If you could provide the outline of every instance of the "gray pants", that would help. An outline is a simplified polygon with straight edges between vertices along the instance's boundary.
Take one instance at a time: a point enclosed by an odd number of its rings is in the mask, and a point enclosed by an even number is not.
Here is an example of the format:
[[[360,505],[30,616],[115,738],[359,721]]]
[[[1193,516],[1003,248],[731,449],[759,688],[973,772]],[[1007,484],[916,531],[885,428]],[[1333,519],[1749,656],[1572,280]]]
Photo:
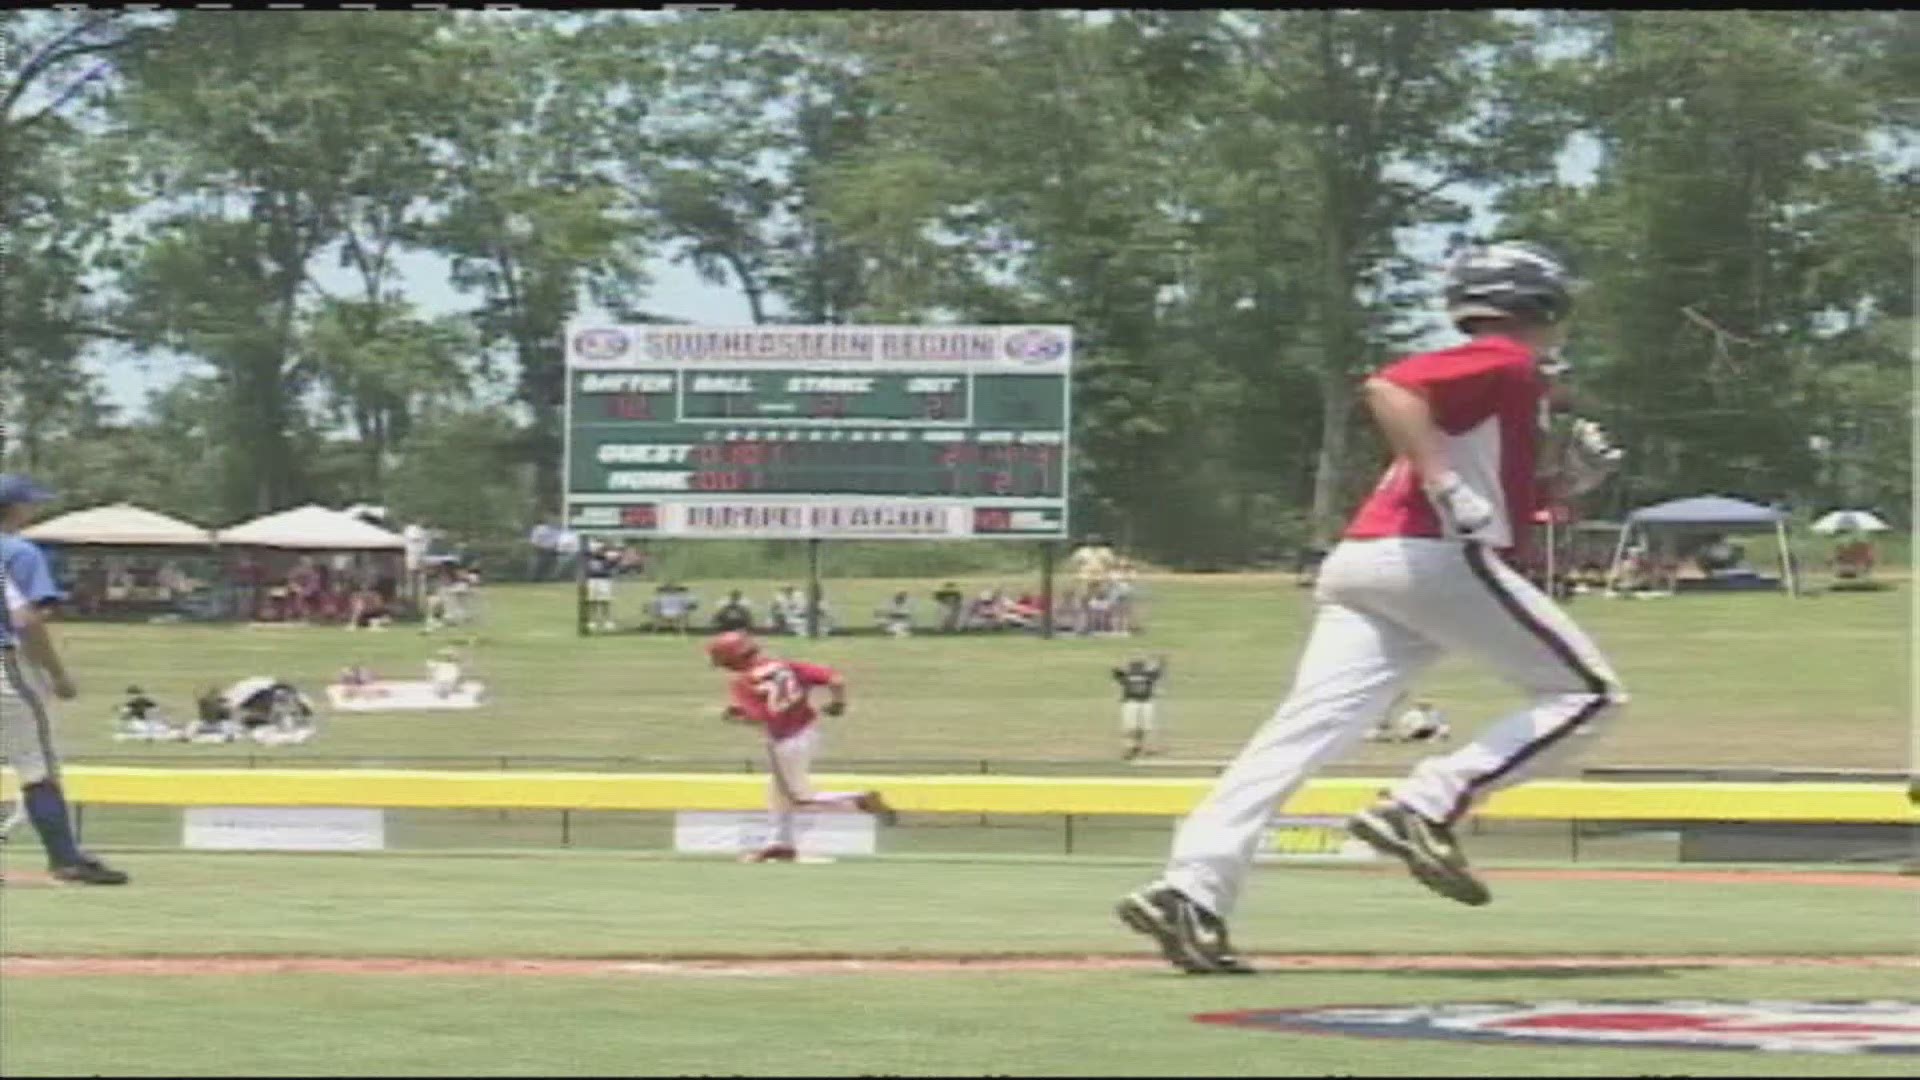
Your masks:
[[[0,648],[0,758],[10,765],[22,786],[58,777],[58,758],[53,745],[52,695],[47,688],[49,680],[13,648]]]

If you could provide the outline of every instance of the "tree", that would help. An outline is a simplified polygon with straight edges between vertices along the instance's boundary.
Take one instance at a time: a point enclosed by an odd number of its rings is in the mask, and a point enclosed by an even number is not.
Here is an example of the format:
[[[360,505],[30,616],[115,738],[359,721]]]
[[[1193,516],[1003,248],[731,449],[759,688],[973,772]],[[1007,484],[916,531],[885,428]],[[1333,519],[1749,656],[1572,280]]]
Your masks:
[[[1299,146],[1308,161],[1301,185],[1318,248],[1304,265],[1312,280],[1313,339],[1307,351],[1317,378],[1320,418],[1311,518],[1323,542],[1342,524],[1352,492],[1352,435],[1356,381],[1404,339],[1399,312],[1422,293],[1408,289],[1432,273],[1409,259],[1402,241],[1409,228],[1462,223],[1466,212],[1458,197],[1471,185],[1511,181],[1548,167],[1552,148],[1530,124],[1532,114],[1514,107],[1514,88],[1533,73],[1531,23],[1492,12],[1318,11],[1240,13],[1222,23],[1252,79],[1247,105],[1276,141]]]
[[[454,284],[481,296],[475,322],[484,345],[504,348],[516,366],[516,397],[532,414],[520,460],[534,468],[533,515],[550,514],[560,505],[561,410],[565,394],[564,328],[588,294],[618,311],[628,311],[645,278],[648,225],[606,175],[603,114],[613,100],[645,96],[644,71],[622,82],[623,58],[604,36],[583,28],[482,19],[462,21],[447,41],[437,86],[446,104],[439,133],[437,212],[423,230],[428,243],[451,260]]]
[[[226,399],[224,504],[230,512],[270,511],[302,494],[302,463],[294,445],[306,421],[301,398],[312,377],[298,362],[299,329],[314,260],[341,239],[351,201],[368,189],[381,190],[382,170],[391,164],[388,130],[394,101],[408,101],[440,20],[436,17],[268,13],[183,14],[129,72],[132,85],[120,130],[148,178],[148,194],[162,209],[127,283],[126,319],[144,343],[176,347],[213,363]]]
[[[862,13],[741,12],[642,22],[620,20],[612,31],[658,80],[648,94],[632,94],[611,114],[618,175],[632,197],[646,204],[674,254],[715,285],[731,281],[739,287],[757,324],[777,317],[803,323],[848,322],[863,310],[867,300],[865,261],[830,212],[834,167],[867,145],[884,100],[863,35],[888,16]]]
[[[388,458],[403,446],[421,409],[437,402],[467,398],[474,336],[466,318],[455,316],[431,320],[418,318],[404,301],[323,300],[306,324],[300,344],[301,361],[326,391],[333,416],[350,423],[358,450],[357,486],[367,498],[380,497]]]
[[[1514,224],[1565,239],[1594,285],[1582,301],[1574,358],[1595,398],[1604,402],[1630,456],[1618,497],[1624,505],[1707,489],[1806,503],[1838,499],[1838,480],[1867,455],[1882,475],[1897,476],[1907,445],[1888,393],[1904,376],[1903,345],[1887,332],[1889,319],[1911,318],[1911,125],[1895,105],[1898,26],[1878,14],[1746,12],[1711,18],[1690,11],[1569,17],[1584,50],[1562,66],[1562,112],[1602,150],[1591,184],[1550,183],[1515,191],[1506,208]],[[1822,462],[1823,445],[1839,459]]]
[[[78,423],[91,405],[96,388],[78,364],[87,341],[107,335],[90,273],[111,246],[113,217],[129,209],[122,179],[111,158],[91,152],[86,136],[98,123],[117,80],[117,64],[152,35],[154,19],[113,12],[14,11],[0,12],[0,231],[8,239],[0,248],[0,398],[8,402],[14,446],[25,468],[38,468],[46,461],[45,445],[64,424]]]
[[[386,506],[402,520],[427,522],[469,542],[517,538],[528,495],[530,467],[520,452],[522,433],[513,419],[500,409],[457,410],[443,405],[424,409],[389,475]]]

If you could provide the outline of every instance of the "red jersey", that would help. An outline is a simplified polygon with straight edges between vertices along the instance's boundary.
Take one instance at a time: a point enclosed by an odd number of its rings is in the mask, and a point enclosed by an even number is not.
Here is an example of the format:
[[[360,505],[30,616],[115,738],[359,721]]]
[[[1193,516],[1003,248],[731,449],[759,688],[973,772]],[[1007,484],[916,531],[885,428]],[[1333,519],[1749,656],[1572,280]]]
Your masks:
[[[815,721],[816,714],[808,699],[809,691],[816,686],[826,685],[838,679],[837,672],[828,667],[797,661],[761,659],[746,671],[735,673],[730,681],[730,703],[750,720],[763,726],[771,740],[783,740],[803,731]]]
[[[1545,389],[1531,349],[1505,336],[1488,336],[1452,348],[1410,356],[1379,371],[1375,377],[1423,395],[1444,438],[1448,463],[1466,484],[1494,505],[1495,520],[1485,534],[1486,542],[1513,555],[1525,555],[1536,505],[1535,460]],[[1446,536],[1440,517],[1407,459],[1397,457],[1353,518],[1344,536],[1350,539]]]

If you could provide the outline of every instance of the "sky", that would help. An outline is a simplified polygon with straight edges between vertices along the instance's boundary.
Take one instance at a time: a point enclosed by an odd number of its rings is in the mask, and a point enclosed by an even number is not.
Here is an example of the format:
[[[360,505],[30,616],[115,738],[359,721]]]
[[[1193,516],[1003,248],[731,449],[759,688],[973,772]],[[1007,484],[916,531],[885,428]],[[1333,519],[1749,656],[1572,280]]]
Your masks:
[[[725,325],[751,323],[749,309],[739,289],[705,283],[691,269],[661,258],[649,264],[654,280],[645,307],[662,315],[698,324]],[[171,384],[196,366],[190,359],[173,355],[136,359],[119,347],[102,347],[89,351],[85,365],[102,379],[108,401],[126,415],[141,415],[149,395]],[[475,298],[458,293],[449,282],[445,260],[426,253],[410,253],[397,259],[407,295],[427,317],[469,310],[476,304]],[[316,267],[316,279],[326,291],[340,296],[355,287],[350,272],[324,264]],[[585,319],[601,313],[590,307],[580,314]]]

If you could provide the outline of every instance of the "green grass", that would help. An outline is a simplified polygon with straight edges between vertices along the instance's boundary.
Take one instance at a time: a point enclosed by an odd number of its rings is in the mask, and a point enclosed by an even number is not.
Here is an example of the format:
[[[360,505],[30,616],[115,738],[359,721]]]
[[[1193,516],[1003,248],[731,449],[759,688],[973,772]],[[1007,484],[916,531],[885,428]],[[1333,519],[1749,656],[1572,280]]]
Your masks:
[[[9,985],[0,1025],[8,1075],[272,1076],[277,1075],[579,1076],[672,1075],[821,1076],[893,1075],[1172,1076],[1390,1075],[1413,1076],[1909,1076],[1911,1058],[1717,1052],[1495,1047],[1424,1041],[1372,1040],[1212,1028],[1190,1020],[1200,1012],[1328,1004],[1395,1004],[1443,1001],[1852,998],[1898,993],[1898,982],[1852,972],[1791,969],[1765,972],[1674,971],[1561,978],[1313,973],[1249,980],[1193,980],[1157,974],[913,975],[779,979],[594,978],[522,980],[282,976],[271,979],[216,977],[17,981]]]
[[[851,860],[833,864],[761,867],[718,861],[581,854],[476,855],[132,855],[121,859],[139,878],[131,890],[15,890],[6,894],[5,951],[17,953],[301,953],[414,956],[921,953],[1131,951],[1137,943],[1109,918],[1108,902],[1149,877],[1152,865],[1140,860],[945,859]],[[1305,867],[1261,872],[1236,923],[1245,948],[1291,951],[1709,953],[1825,954],[1902,952],[1910,948],[1919,892],[1801,885],[1678,886],[1661,882],[1494,880],[1499,903],[1482,911],[1447,905],[1388,868]],[[1675,889],[1692,889],[1704,902],[1676,902]]]
[[[1243,980],[1193,980],[1160,970],[1033,974],[872,974],[752,979],[627,974],[574,977],[229,976],[9,979],[0,998],[0,1037],[6,1074],[227,1075],[858,1075],[862,1074],[1175,1075],[1433,1074],[1437,1050],[1454,1075],[1906,1075],[1891,1059],[1489,1047],[1220,1030],[1192,1023],[1193,1013],[1249,1008],[1490,1000],[1854,997],[1910,994],[1912,972],[1781,967],[1756,972],[1644,967],[1608,972],[1546,972],[1517,958],[1548,953],[1846,955],[1909,950],[1915,892],[1792,884],[1684,886],[1614,881],[1495,880],[1496,905],[1468,910],[1436,900],[1396,873],[1329,869],[1262,871],[1236,921],[1236,936],[1249,952],[1513,953],[1514,967],[1485,972],[1290,972]],[[7,953],[609,956],[1140,952],[1142,943],[1111,920],[1109,902],[1152,872],[1147,864],[1115,861],[915,860],[773,867],[573,854],[542,856],[128,856],[137,883],[127,890],[8,890],[0,918]]]
[[[919,638],[903,641],[869,638],[777,643],[779,648],[844,667],[852,681],[856,710],[830,727],[828,758],[1112,760],[1118,747],[1108,667],[1136,651],[1165,652],[1172,660],[1164,717],[1172,753],[1181,758],[1219,759],[1233,753],[1285,691],[1311,614],[1308,596],[1285,576],[1165,577],[1147,582],[1148,634],[1135,639]],[[1897,770],[1909,761],[1908,596],[1901,590],[1858,595],[1685,597],[1633,601],[1580,598],[1570,610],[1607,651],[1634,696],[1633,706],[1568,770],[1582,764],[1784,765]],[[575,638],[570,586],[491,587],[476,657],[495,702],[479,713],[336,716],[308,747],[249,751],[284,760],[337,756],[377,759],[414,755],[691,756],[738,762],[753,752],[742,731],[713,720],[722,686],[692,638],[632,636]],[[111,743],[109,718],[123,686],[137,682],[178,712],[186,712],[194,687],[256,673],[278,673],[316,691],[348,662],[365,662],[386,676],[417,677],[436,640],[405,629],[377,635],[330,629],[71,624],[60,629],[85,695],[65,708],[62,739],[73,761],[131,752],[184,763],[232,758],[226,749]],[[1463,660],[1448,660],[1419,687],[1468,731],[1517,702],[1514,692]],[[860,619],[896,587],[926,593],[928,581],[833,582],[833,599],[843,619]],[[1360,769],[1397,771],[1419,756],[1415,748],[1367,745],[1351,761]],[[631,617],[650,586],[625,585],[621,603]],[[727,583],[694,583],[710,598]],[[758,601],[773,583],[746,583]]]

